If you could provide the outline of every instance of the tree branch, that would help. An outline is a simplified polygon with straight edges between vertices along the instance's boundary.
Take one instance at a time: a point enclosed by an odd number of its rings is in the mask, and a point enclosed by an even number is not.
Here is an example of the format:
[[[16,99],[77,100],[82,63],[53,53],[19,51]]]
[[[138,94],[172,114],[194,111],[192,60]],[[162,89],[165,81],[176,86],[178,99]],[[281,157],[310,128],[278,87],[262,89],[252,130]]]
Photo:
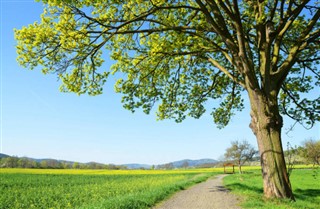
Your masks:
[[[303,1],[303,3],[296,8],[292,11],[291,12],[292,1],[290,1],[289,4],[287,13],[286,17],[281,19],[280,21],[280,25],[278,27],[276,31],[276,35],[277,34],[273,49],[272,58],[272,65],[273,67],[272,72],[276,71],[280,54],[280,47],[282,43],[282,40],[284,36],[290,27],[296,19],[303,9],[304,7],[308,2],[309,1]],[[282,4],[285,1],[283,0]]]
[[[310,33],[315,25],[318,21],[320,17],[320,9],[319,9],[312,18],[308,24],[306,28],[298,39],[296,43],[291,49],[287,58],[273,75],[274,75],[276,79],[282,83],[285,79],[290,70],[297,58],[297,54],[307,47],[307,41],[309,37],[310,39]],[[314,33],[319,33],[319,29]]]
[[[207,60],[222,72],[224,73],[231,79],[235,82],[240,85],[245,89],[246,89],[246,87],[244,83],[242,82],[244,81],[238,80],[240,79],[230,73],[227,69],[222,66],[215,60],[211,58],[207,58]]]

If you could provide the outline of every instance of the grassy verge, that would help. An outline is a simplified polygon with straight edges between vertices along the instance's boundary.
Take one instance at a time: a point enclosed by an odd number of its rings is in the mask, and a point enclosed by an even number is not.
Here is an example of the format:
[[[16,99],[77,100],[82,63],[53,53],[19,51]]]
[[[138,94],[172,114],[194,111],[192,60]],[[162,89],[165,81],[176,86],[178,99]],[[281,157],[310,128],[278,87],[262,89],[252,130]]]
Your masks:
[[[243,197],[243,203],[240,205],[244,208],[259,208],[272,209],[270,208],[279,209],[310,209],[319,208],[320,204],[320,169],[296,169],[292,171],[290,178],[296,200],[296,202],[285,200],[271,199],[265,199],[263,196],[263,189],[261,173],[259,170],[251,170],[246,173],[241,175],[237,174],[228,176],[224,179],[224,183],[226,187],[232,190],[232,192]]]

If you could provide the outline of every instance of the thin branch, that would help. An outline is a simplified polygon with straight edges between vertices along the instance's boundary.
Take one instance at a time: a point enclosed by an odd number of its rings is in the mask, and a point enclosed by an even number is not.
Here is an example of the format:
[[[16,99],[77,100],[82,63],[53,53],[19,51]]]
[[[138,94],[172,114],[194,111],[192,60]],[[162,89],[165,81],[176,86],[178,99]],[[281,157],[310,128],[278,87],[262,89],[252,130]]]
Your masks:
[[[220,63],[215,60],[211,58],[207,58],[207,60],[221,71],[224,73],[231,79],[235,82],[242,86],[245,90],[246,88],[246,87],[244,83],[235,76],[231,74],[228,70],[219,64]]]

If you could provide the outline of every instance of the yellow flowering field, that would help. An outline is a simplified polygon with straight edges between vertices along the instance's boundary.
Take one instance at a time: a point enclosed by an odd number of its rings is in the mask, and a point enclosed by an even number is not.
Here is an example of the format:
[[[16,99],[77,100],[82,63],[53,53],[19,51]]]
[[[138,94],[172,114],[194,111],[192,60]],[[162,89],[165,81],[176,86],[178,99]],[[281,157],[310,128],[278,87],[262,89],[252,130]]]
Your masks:
[[[149,208],[177,191],[188,187],[196,183],[203,181],[212,176],[222,172],[222,169],[206,169],[172,170],[167,171],[159,170],[86,170],[22,169],[0,169],[0,208],[12,209],[27,208],[112,208],[121,208],[125,209],[136,208]]]
[[[187,169],[165,170],[94,170],[86,169],[88,170],[78,169],[34,169],[12,168],[2,168],[4,169],[0,169],[0,174],[5,174],[3,173],[12,174],[18,174],[16,173],[25,174],[73,174],[77,175],[81,174],[96,175],[124,175],[155,174],[171,174],[192,173],[202,173],[219,172],[223,172],[223,168],[216,168],[194,169]]]

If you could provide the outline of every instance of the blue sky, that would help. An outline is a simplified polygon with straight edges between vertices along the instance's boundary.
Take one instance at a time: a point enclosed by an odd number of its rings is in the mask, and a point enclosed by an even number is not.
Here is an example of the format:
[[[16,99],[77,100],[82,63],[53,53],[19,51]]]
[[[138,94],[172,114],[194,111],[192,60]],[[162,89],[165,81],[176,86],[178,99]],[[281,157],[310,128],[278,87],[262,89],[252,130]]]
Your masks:
[[[60,84],[54,74],[45,76],[38,70],[31,71],[21,67],[16,63],[15,42],[13,32],[14,27],[19,29],[38,20],[42,11],[42,4],[28,0],[18,1],[2,0],[0,13],[1,19],[0,54],[1,81],[1,152],[11,155],[41,158],[54,158],[84,162],[95,161],[103,163],[138,163],[159,164],[181,159],[220,158],[232,140],[246,139],[256,147],[256,140],[249,127],[250,118],[248,108],[236,115],[229,126],[221,130],[217,129],[209,113],[205,114],[202,118],[197,120],[190,118],[178,124],[171,120],[157,121],[154,113],[146,115],[139,110],[134,114],[122,108],[121,95],[114,93],[112,84],[116,78],[111,78],[106,86],[102,95],[93,97],[62,93],[58,89]],[[283,144],[285,149],[288,141],[293,145],[300,145],[303,140],[311,137],[320,139],[320,128],[318,123],[312,130],[306,130],[299,125],[287,135],[283,133]],[[294,122],[285,117],[284,133]],[[110,66],[109,60],[106,67]]]

